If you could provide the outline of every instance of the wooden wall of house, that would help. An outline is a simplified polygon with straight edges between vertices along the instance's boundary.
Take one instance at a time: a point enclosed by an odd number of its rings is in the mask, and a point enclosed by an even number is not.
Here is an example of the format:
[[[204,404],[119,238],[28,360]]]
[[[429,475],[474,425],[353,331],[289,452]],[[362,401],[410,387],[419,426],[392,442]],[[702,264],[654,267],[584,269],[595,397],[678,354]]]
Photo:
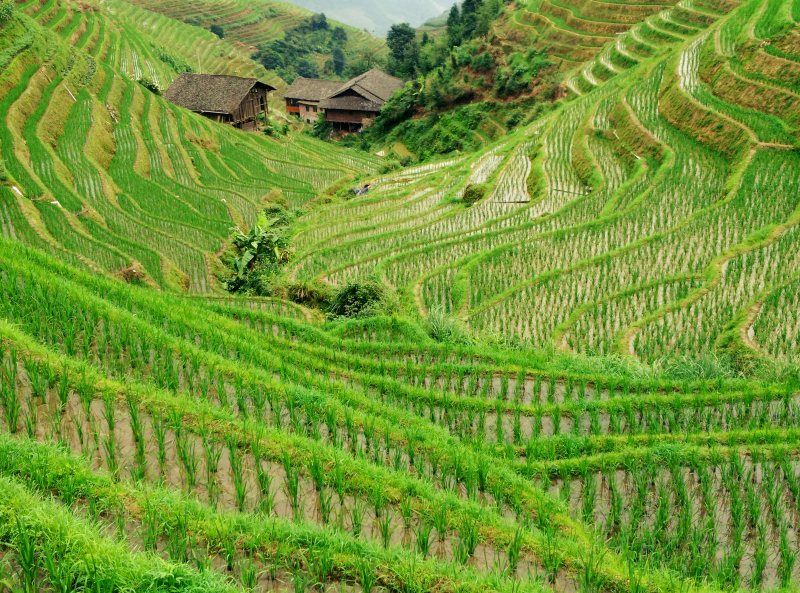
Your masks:
[[[326,109],[326,120],[333,123],[348,123],[361,124],[367,121],[371,121],[376,117],[377,113],[363,111],[349,110],[344,110]]]
[[[238,124],[246,121],[255,120],[260,113],[266,113],[267,97],[267,91],[260,89],[253,89],[242,102],[233,114],[233,123]]]

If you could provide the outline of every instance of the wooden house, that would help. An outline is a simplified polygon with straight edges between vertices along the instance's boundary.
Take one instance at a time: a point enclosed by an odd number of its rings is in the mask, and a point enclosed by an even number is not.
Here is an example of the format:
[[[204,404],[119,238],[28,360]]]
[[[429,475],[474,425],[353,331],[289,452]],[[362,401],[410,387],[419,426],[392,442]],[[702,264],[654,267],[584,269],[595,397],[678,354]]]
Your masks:
[[[297,77],[284,93],[287,112],[295,115],[307,123],[314,123],[319,117],[319,103],[343,86],[340,81],[335,81]]]
[[[373,69],[348,81],[320,103],[319,107],[325,111],[327,121],[331,122],[335,129],[351,132],[357,132],[368,126],[376,118],[383,106],[395,92],[402,88],[404,82],[400,79],[389,75],[377,69]]]
[[[393,94],[403,86],[403,81],[375,68],[344,83],[330,80],[299,78],[294,81],[284,94],[287,111],[296,115],[308,123],[316,122],[320,112],[325,113],[326,120],[332,123],[334,129],[351,132],[360,131],[375,119],[383,106]]]
[[[262,113],[266,116],[268,112],[268,93],[277,89],[256,79],[222,75],[183,73],[178,77],[164,94],[165,98],[173,103],[221,123],[226,123],[242,129],[253,130],[257,128],[257,118]]]

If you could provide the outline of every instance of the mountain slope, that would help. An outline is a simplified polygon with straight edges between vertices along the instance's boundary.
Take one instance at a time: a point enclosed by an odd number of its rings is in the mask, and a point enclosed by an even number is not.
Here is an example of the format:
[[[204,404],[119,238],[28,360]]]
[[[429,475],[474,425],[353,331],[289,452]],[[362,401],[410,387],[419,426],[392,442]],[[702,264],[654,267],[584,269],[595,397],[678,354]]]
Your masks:
[[[278,139],[238,132],[174,107],[136,81],[145,77],[167,85],[180,69],[206,62],[228,72],[266,74],[229,40],[120,2],[31,1],[0,5],[0,487],[0,589],[52,591],[463,593],[703,593],[795,590],[800,582],[800,371],[797,366],[800,269],[800,35],[800,4],[784,0],[686,1],[659,11],[599,46],[587,62],[558,66],[570,91],[543,113],[515,104],[531,120],[479,150],[384,173],[380,159],[294,134]],[[327,318],[322,311],[280,298],[224,294],[211,271],[234,223],[246,229],[275,201],[296,210],[286,282],[307,303],[328,283],[366,294],[382,283],[382,307],[352,318]],[[564,4],[584,15],[609,3]],[[370,190],[357,197],[347,190],[355,177]]]
[[[274,0],[226,0],[222,2],[211,0],[171,1],[134,0],[131,3],[154,12],[203,28],[220,27],[226,38],[238,44],[246,52],[253,53],[255,47],[284,37],[286,32],[304,22],[312,13],[302,8]],[[334,22],[331,26],[340,26],[346,31],[348,38],[344,50],[348,64],[373,63],[384,58],[386,54],[386,46],[384,41],[360,29]],[[333,56],[310,47],[315,54],[320,67]]]
[[[442,309],[466,320],[474,331],[505,341],[593,353],[634,355],[653,364],[664,357],[707,355],[741,349],[744,358],[762,355],[763,346],[782,359],[796,357],[797,327],[789,313],[778,323],[774,303],[784,303],[794,286],[783,283],[800,272],[796,227],[800,203],[800,162],[798,156],[797,36],[788,6],[751,1],[728,13],[728,4],[682,4],[658,13],[592,51],[596,57],[565,73],[574,99],[476,156],[421,167],[374,183],[377,189],[363,204],[347,204],[348,211],[360,213],[356,220],[341,221],[341,205],[311,213],[297,241],[301,254],[295,262],[296,277],[322,279],[339,284],[374,272],[405,294],[409,305],[421,313]],[[486,198],[470,209],[455,201],[467,184],[486,184]],[[777,323],[769,335],[757,333],[760,314]],[[757,307],[766,298],[773,304],[768,313]]]
[[[22,14],[0,31],[6,47],[2,105],[2,157],[7,178],[2,187],[4,228],[10,233],[95,269],[118,273],[136,267],[150,283],[203,292],[213,288],[211,255],[225,242],[231,225],[252,226],[266,198],[278,196],[297,207],[344,176],[375,167],[370,159],[320,147],[309,139],[291,143],[240,134],[172,106],[134,81],[145,75],[166,85],[176,73],[173,65],[181,55],[169,53],[187,42],[182,29],[174,28],[176,42],[163,38],[153,41],[119,16],[136,16],[116,4],[93,7],[60,0],[52,3],[21,5],[41,26]],[[242,58],[227,58],[211,46],[208,50],[235,72],[249,69],[257,75],[258,67]]]
[[[379,4],[362,0],[336,0],[332,1],[314,0],[291,0],[296,4],[318,13],[324,13],[328,16],[355,27],[367,30],[379,36],[385,36],[392,24],[407,22],[414,26],[422,25],[428,19],[439,15],[444,11],[449,9],[452,4],[446,0],[392,0],[384,1]]]
[[[424,158],[457,150],[476,150],[551,106],[552,101],[566,93],[579,93],[651,55],[661,46],[705,27],[736,5],[732,2],[677,4],[672,0],[661,2],[561,2],[557,0],[530,0],[506,3],[484,0],[472,3],[474,13],[457,15],[455,21],[435,29],[423,27],[420,42],[420,58],[416,69],[426,75],[422,88],[410,90],[401,105],[412,104],[412,108],[394,109],[373,132],[373,143],[389,149],[401,134],[410,140],[405,143],[411,152]],[[571,72],[581,68],[586,70],[585,75],[571,76]],[[403,127],[395,128],[398,121],[404,121]]]

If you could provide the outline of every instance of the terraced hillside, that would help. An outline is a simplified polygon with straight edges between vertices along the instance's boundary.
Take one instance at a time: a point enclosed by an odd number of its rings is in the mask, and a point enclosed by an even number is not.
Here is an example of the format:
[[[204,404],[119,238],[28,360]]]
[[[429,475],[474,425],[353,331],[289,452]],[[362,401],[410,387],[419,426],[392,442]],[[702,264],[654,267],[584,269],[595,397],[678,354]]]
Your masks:
[[[350,323],[331,331],[316,325],[308,311],[269,300],[188,299],[135,287],[79,271],[3,239],[1,253],[2,433],[0,437],[0,509],[15,520],[3,522],[4,561],[20,579],[56,587],[63,582],[142,590],[161,582],[176,590],[234,591],[238,590],[501,591],[713,591],[741,586],[771,587],[797,581],[798,398],[788,389],[741,382],[675,383],[559,371],[530,356],[492,354],[481,348],[443,347],[393,322]],[[681,577],[708,579],[707,585],[693,585]],[[79,561],[96,549],[91,565]]]
[[[267,197],[280,195],[296,207],[345,176],[375,169],[372,159],[321,146],[309,139],[290,143],[235,132],[173,106],[135,82],[142,77],[167,84],[176,74],[175,67],[204,37],[185,37],[186,29],[199,36],[193,28],[178,25],[166,29],[158,19],[149,22],[160,34],[147,36],[148,23],[136,20],[138,13],[117,2],[91,6],[62,0],[18,5],[20,16],[2,28],[3,70],[0,108],[2,159],[7,180],[0,188],[3,233],[95,270],[120,274],[133,270],[150,284],[195,292],[214,290],[211,267],[232,226],[252,226]],[[201,45],[197,52],[237,73],[259,74],[257,67],[222,44]]]
[[[130,3],[156,13],[164,15],[183,22],[209,28],[213,25],[222,26],[226,38],[235,41],[245,50],[251,51],[254,47],[283,37],[285,31],[299,25],[312,14],[310,11],[288,3],[271,0],[167,0],[130,0]],[[361,62],[367,59],[375,59],[385,57],[387,49],[384,41],[363,30],[343,25],[349,37],[345,49],[349,62]],[[319,56],[320,61],[324,60],[324,56]]]
[[[748,0],[737,6],[695,1],[664,8],[598,47],[589,61],[564,69],[571,93],[550,112],[483,150],[380,175],[381,159],[293,135],[281,140],[229,130],[172,106],[137,82],[143,76],[166,83],[185,65],[211,61],[231,72],[260,74],[234,44],[120,1],[32,0],[0,14],[0,592],[90,592],[615,593],[793,592],[800,584],[800,376],[797,370],[798,332],[800,158],[797,129],[800,112],[800,4],[786,0]],[[374,277],[399,293],[396,314],[331,320],[320,311],[276,298],[227,295],[213,277],[214,266],[234,224],[248,229],[270,199],[307,209],[295,223],[287,281],[342,283]],[[337,191],[356,176],[372,185],[364,197]],[[461,199],[470,184],[486,194],[470,208]],[[587,15],[595,6],[570,4],[570,11]]]
[[[597,48],[594,58],[565,74],[572,96],[558,110],[488,148],[479,156],[446,160],[377,179],[368,197],[312,211],[298,235],[294,275],[339,284],[374,273],[405,295],[408,306],[422,315],[440,309],[466,321],[475,333],[509,342],[582,353],[631,355],[649,363],[680,356],[699,357],[730,350],[745,357],[798,360],[796,281],[800,270],[797,224],[800,201],[800,154],[798,150],[800,43],[796,28],[797,4],[753,0],[735,8],[725,3],[683,3],[661,11]],[[488,197],[469,209],[457,200],[467,184],[486,183]]]

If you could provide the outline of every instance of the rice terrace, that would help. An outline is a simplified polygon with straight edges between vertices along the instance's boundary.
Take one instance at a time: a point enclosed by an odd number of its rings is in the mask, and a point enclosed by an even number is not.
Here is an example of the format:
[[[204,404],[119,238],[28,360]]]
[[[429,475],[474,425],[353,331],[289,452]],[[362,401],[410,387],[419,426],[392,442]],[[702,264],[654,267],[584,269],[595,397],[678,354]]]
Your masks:
[[[691,593],[800,591],[800,0],[465,0],[417,29],[398,22],[384,38],[279,0],[0,0],[0,593],[259,592],[302,593]]]

